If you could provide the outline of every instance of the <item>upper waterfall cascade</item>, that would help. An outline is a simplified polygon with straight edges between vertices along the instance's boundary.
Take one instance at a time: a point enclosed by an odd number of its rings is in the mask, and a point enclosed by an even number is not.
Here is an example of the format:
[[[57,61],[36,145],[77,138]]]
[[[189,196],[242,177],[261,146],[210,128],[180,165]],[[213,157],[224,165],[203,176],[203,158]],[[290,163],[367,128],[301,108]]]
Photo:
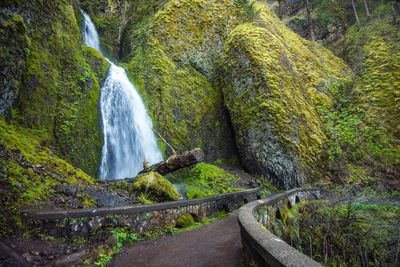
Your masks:
[[[100,179],[120,179],[130,177],[135,177],[142,168],[144,159],[153,164],[162,161],[162,156],[152,129],[152,123],[151,119],[147,113],[144,103],[136,88],[130,81],[124,69],[117,66],[107,59],[111,65],[108,71],[106,79],[101,89],[100,106],[102,124],[103,140],[102,158],[100,169]],[[83,32],[83,38],[86,45],[95,49],[102,53],[99,38],[95,27],[88,14],[82,11],[84,17]]]

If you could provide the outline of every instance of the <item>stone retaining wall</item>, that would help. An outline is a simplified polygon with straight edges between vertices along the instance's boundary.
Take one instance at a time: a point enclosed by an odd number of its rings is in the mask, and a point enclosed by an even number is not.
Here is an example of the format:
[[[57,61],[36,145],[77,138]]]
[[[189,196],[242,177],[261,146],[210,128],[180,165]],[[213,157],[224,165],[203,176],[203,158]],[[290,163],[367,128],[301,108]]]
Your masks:
[[[273,195],[265,199],[253,201],[240,208],[238,218],[241,231],[241,236],[243,255],[243,261],[246,266],[293,266],[316,267],[322,265],[303,254],[270,232],[268,228],[272,220],[280,216],[282,208],[291,208],[302,200],[317,199],[320,197],[320,189],[316,188],[310,189],[292,189],[279,194]]]
[[[69,210],[46,211],[42,210],[27,210],[22,212],[31,222],[32,227],[36,227],[42,229],[49,235],[59,237],[67,237],[82,236],[86,237],[108,227],[128,227],[138,233],[150,230],[161,229],[170,226],[175,226],[176,221],[179,216],[185,213],[191,213],[196,220],[200,220],[206,216],[211,216],[220,211],[230,211],[238,208],[244,204],[259,198],[260,189],[256,188],[242,191],[189,200],[185,200],[153,204],[151,205],[138,205],[122,207]]]

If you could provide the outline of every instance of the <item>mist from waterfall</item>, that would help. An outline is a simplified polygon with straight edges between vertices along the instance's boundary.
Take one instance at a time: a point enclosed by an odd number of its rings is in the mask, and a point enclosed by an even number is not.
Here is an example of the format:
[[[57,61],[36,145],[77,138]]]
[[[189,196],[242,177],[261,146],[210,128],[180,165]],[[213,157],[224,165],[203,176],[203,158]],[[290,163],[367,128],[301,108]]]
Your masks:
[[[162,160],[162,156],[157,144],[156,138],[152,129],[152,122],[147,112],[142,99],[137,90],[130,81],[124,69],[117,66],[107,59],[111,65],[108,71],[106,79],[101,89],[100,106],[102,125],[103,140],[102,157],[100,169],[100,179],[118,179],[135,177],[139,171],[143,169],[143,162],[145,158],[151,165]],[[95,27],[88,14],[82,11],[84,17],[83,32],[84,44],[95,49],[102,53],[99,38]]]

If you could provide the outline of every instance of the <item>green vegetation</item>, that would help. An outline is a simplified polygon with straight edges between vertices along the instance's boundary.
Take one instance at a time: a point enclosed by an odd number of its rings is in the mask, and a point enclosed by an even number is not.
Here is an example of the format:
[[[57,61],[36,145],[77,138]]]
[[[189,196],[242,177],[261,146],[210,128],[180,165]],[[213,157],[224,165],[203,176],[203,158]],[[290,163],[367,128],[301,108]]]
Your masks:
[[[173,200],[179,200],[180,195],[179,194],[170,182],[161,175],[155,172],[151,172],[138,176],[136,180],[132,186],[132,190],[140,193],[141,203],[145,204],[149,204],[152,202],[157,202]]]
[[[327,143],[330,174],[333,181],[340,183],[348,183],[353,185],[370,186],[374,186],[378,185],[381,190],[395,190],[399,188],[396,179],[384,170],[395,170],[400,164],[400,152],[395,142],[380,125],[381,121],[369,121],[367,118],[367,113],[358,103],[359,93],[353,89],[354,83],[352,80],[344,80],[331,87],[330,91],[333,97],[334,101],[332,109],[328,110],[320,110],[327,123],[328,144]]]
[[[188,231],[193,230],[197,228],[224,218],[229,215],[229,213],[221,212],[209,217],[202,218],[202,220],[197,222],[194,221],[192,216],[189,212],[184,214],[179,217],[176,225],[171,225],[161,229],[149,230],[142,233],[138,234],[133,231],[126,228],[116,227],[110,230],[111,238],[114,239],[111,245],[100,245],[97,249],[98,256],[94,263],[98,266],[106,266],[112,259],[112,258],[120,253],[124,246],[129,246],[138,240],[153,240],[161,237],[166,234],[177,234]],[[90,258],[85,261],[85,264],[89,265],[93,265]],[[185,221],[185,223],[181,225],[178,225],[178,222],[181,217],[181,221]],[[188,220],[190,223],[188,224]]]
[[[200,163],[190,168],[186,168],[167,175],[167,177],[172,183],[181,185],[185,188],[186,192],[186,196],[188,199],[197,198],[218,194],[229,192],[234,192],[242,189],[235,187],[235,183],[239,182],[239,178],[225,171],[219,167],[210,164],[204,163]]]
[[[256,4],[261,14],[257,22],[241,24],[231,32],[224,46],[222,61],[224,72],[222,79],[225,101],[231,116],[243,164],[254,173],[261,175],[270,175],[276,185],[282,188],[301,185],[304,181],[307,174],[316,178],[321,175],[318,170],[324,168],[324,148],[326,140],[325,127],[318,115],[316,106],[323,106],[328,107],[331,103],[330,99],[326,92],[332,82],[339,77],[351,75],[349,68],[343,62],[321,46],[303,40],[283,25],[271,10],[260,4]],[[287,162],[291,162],[291,167],[287,168]]]
[[[258,18],[259,18],[260,12],[260,10],[256,8],[256,2],[255,0],[251,1],[247,0],[234,0],[234,4],[238,7],[241,8],[244,13],[246,19],[250,21],[252,21]],[[240,13],[239,13],[239,15],[244,15]]]
[[[273,231],[293,246],[327,266],[378,266],[395,264],[397,252],[400,240],[398,233],[398,222],[400,218],[400,207],[390,204],[378,204],[346,203],[333,206],[322,201],[303,202],[288,211],[281,210],[282,217],[273,224]]]
[[[0,196],[2,205],[0,206],[1,212],[0,222],[1,228],[7,231],[14,231],[21,230],[24,226],[24,221],[16,210],[26,206],[30,207],[34,206],[39,207],[44,206],[51,203],[55,193],[53,187],[57,185],[88,185],[93,184],[95,180],[79,169],[75,168],[68,163],[54,155],[49,149],[42,145],[43,140],[47,140],[46,132],[27,129],[7,123],[2,119],[0,119],[0,185],[4,190]],[[87,207],[93,206],[93,201],[85,194],[77,195],[77,200],[82,202]]]
[[[364,22],[360,29],[354,26],[349,29],[345,37],[345,57],[351,64],[357,75],[354,79],[345,79],[335,82],[329,90],[333,103],[330,109],[320,108],[320,112],[327,125],[329,175],[332,181],[342,184],[350,184],[354,186],[372,186],[381,191],[399,191],[400,185],[397,178],[400,167],[399,127],[400,123],[399,118],[400,107],[397,102],[400,85],[397,78],[400,74],[400,53],[398,47],[400,36],[397,26],[392,24],[389,4],[382,3],[374,9],[373,18],[370,22]]]
[[[179,228],[186,228],[192,226],[195,222],[192,215],[190,213],[186,213],[184,214],[183,214],[178,218],[176,222],[176,226]]]
[[[145,205],[150,204],[154,203],[152,202],[154,201],[150,200],[150,193],[148,193],[140,192],[139,198],[138,202]]]
[[[20,75],[18,83],[13,82],[18,98],[12,113],[12,119],[25,126],[40,129],[45,129],[48,134],[47,144],[56,153],[76,166],[81,168],[91,175],[96,177],[100,159],[102,142],[99,128],[98,103],[101,83],[109,64],[96,53],[82,46],[80,28],[77,22],[76,15],[81,16],[79,10],[75,11],[72,4],[59,0],[43,3],[39,1],[23,1],[15,0],[2,3],[5,11],[4,17],[11,16],[15,18],[19,17],[19,22],[23,27],[26,17],[23,13],[19,16],[18,11],[29,10],[29,30],[25,33],[21,30],[9,32],[9,40],[20,40],[21,50],[25,44],[24,53],[11,53],[16,57],[5,60],[13,69],[12,62],[24,62],[19,68],[24,72]],[[6,78],[15,79],[14,75],[10,75]],[[6,10],[16,10],[16,14]],[[2,54],[6,47],[2,47]]]
[[[115,244],[109,249],[104,248],[102,249],[103,251],[99,253],[99,257],[95,260],[95,264],[98,266],[107,266],[114,256],[119,254],[121,251],[124,245],[131,245],[138,239],[137,235],[133,232],[124,228],[116,228],[110,231],[115,240]]]
[[[358,30],[354,27],[350,28],[346,36],[346,41],[347,51],[346,56],[349,62],[352,62],[353,68],[357,70],[359,76],[356,81],[354,90],[358,97],[358,105],[365,113],[367,122],[377,124],[391,137],[399,139],[400,135],[400,120],[398,115],[400,112],[400,105],[396,99],[398,99],[400,90],[400,83],[398,78],[400,74],[400,52],[398,46],[400,39],[400,34],[397,25],[393,25],[390,13],[390,5],[381,5],[385,15],[379,17],[374,13],[375,18],[370,22],[362,27]],[[378,9],[377,13],[382,12]]]

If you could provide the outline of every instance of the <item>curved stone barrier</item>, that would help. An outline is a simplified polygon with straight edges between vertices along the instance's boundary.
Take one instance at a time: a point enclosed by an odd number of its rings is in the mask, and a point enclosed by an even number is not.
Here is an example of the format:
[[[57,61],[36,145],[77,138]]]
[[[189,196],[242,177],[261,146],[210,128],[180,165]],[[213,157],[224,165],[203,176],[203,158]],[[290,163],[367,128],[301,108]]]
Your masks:
[[[229,211],[238,208],[244,204],[259,198],[261,188],[256,188],[235,192],[216,195],[202,198],[160,203],[148,205],[138,205],[118,207],[65,210],[26,210],[21,212],[29,219],[31,228],[39,228],[52,236],[64,237],[83,236],[88,236],[94,232],[109,227],[128,227],[136,232],[141,233],[145,231],[164,228],[168,226],[174,226],[179,216],[185,213],[191,213],[196,220],[200,220],[206,216],[211,216],[216,213],[222,211]]]
[[[296,266],[313,267],[322,266],[317,262],[297,250],[267,230],[270,219],[280,215],[280,211],[285,205],[289,208],[293,207],[298,202],[305,199],[317,199],[320,195],[320,189],[314,188],[308,189],[294,189],[270,196],[265,199],[253,201],[243,206],[239,209],[238,221],[240,226],[242,246],[244,262],[246,266]],[[257,216],[258,211],[262,208],[266,208],[266,212],[261,216]],[[272,212],[275,214],[270,214]]]

